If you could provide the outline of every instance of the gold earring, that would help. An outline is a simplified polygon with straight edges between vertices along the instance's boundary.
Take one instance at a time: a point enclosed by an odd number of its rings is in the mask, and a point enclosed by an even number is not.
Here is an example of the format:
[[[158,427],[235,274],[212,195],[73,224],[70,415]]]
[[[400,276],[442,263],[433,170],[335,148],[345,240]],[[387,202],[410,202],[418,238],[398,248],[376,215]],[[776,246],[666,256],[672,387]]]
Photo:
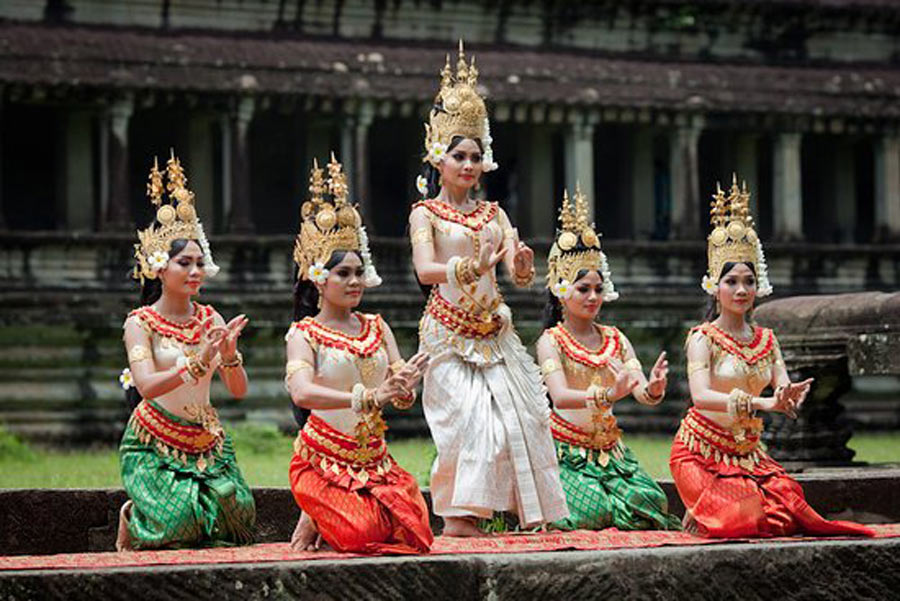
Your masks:
[[[717,314],[721,314],[722,309],[721,308],[721,303],[717,296],[716,301],[716,310]]]

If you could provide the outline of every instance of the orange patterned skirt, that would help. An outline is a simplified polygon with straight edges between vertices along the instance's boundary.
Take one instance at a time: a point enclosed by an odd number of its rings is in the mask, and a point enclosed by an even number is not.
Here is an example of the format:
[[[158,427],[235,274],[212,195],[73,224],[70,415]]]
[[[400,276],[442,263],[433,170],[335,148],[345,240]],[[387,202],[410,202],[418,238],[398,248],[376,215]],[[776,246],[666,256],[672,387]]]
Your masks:
[[[692,407],[684,419],[673,443],[670,458],[670,469],[678,491],[687,511],[687,528],[705,536],[728,538],[788,536],[792,534],[874,536],[873,530],[852,522],[827,520],[810,507],[799,484],[759,447],[756,437],[738,442],[731,433],[701,414]]]
[[[416,480],[398,465],[389,454],[383,438],[373,438],[361,447],[356,439],[333,428],[315,415],[311,415],[295,442],[295,452],[290,467],[290,481],[295,500],[314,522],[323,539],[337,551],[376,554],[412,554],[429,552],[434,538],[430,528],[428,510]]]

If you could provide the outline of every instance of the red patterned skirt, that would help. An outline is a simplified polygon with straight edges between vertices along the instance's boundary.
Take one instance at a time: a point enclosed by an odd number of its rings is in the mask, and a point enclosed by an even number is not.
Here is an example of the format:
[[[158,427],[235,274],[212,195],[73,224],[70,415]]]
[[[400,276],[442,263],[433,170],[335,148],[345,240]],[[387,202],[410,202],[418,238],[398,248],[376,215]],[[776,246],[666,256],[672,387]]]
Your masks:
[[[732,433],[691,408],[683,420],[673,443],[670,458],[670,469],[680,496],[688,512],[688,528],[708,537],[728,538],[788,536],[792,534],[874,536],[873,530],[852,522],[826,520],[810,507],[799,484],[759,447],[757,437],[738,442]]]
[[[430,528],[428,510],[416,480],[398,465],[389,454],[383,438],[371,438],[367,445],[360,446],[356,439],[337,430],[315,415],[311,415],[295,441],[295,453],[290,466],[291,487],[296,501],[315,523],[324,540],[337,551],[378,554],[412,554],[429,552],[434,538]]]

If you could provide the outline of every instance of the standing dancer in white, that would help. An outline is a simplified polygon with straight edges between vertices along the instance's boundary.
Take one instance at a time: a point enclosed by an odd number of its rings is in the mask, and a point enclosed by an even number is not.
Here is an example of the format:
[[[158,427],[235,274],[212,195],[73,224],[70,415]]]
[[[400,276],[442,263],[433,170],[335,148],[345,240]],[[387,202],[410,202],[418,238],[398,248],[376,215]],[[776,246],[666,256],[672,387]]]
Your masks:
[[[520,241],[505,212],[496,204],[472,198],[483,172],[495,169],[486,106],[476,90],[478,72],[473,63],[466,65],[461,44],[455,76],[448,57],[426,131],[425,174],[416,182],[425,199],[414,206],[409,219],[415,271],[421,283],[432,289],[420,326],[420,350],[428,353],[431,359],[424,380],[423,408],[438,451],[430,480],[434,511],[445,519],[445,536],[481,536],[476,519],[491,517],[494,511],[515,511],[524,527],[560,520],[568,515],[549,426],[550,411],[538,367],[520,341],[498,287],[495,266],[503,260],[516,286],[529,287],[534,279],[533,251]]]

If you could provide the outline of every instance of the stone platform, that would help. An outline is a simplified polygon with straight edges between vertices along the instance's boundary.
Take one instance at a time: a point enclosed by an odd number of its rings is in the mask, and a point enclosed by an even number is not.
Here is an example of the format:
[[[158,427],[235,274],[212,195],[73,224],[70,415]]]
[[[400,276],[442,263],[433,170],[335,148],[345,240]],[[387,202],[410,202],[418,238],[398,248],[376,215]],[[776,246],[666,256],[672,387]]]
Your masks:
[[[604,550],[477,554],[469,553],[408,557],[292,559],[259,559],[230,563],[90,567],[90,562],[65,569],[0,570],[0,600],[87,599],[170,600],[179,599],[426,599],[430,601],[482,599],[671,599],[804,599],[893,598],[900,589],[900,538],[739,542]],[[118,508],[125,499],[123,490],[0,490],[0,555],[78,553],[112,550]],[[797,475],[811,505],[829,518],[853,519],[868,523],[900,523],[900,468],[813,470]],[[258,510],[258,541],[264,543],[288,541],[298,514],[289,489],[254,489]],[[683,511],[671,481],[662,481],[674,513]]]
[[[900,588],[900,538],[779,542],[728,543],[686,547],[670,547],[601,551],[570,551],[482,555],[473,554],[271,562],[232,564],[0,572],[0,598],[20,601],[58,599],[73,601],[83,599],[165,601],[176,599],[278,599],[351,600],[371,599],[485,600],[674,599],[766,599],[893,599]]]
[[[119,508],[126,499],[124,491],[120,489],[0,489],[0,555],[35,555],[113,551]],[[803,487],[809,504],[828,519],[846,519],[872,524],[900,523],[900,505],[896,501],[900,496],[900,467],[885,467],[814,469],[794,475]],[[257,541],[263,543],[283,542],[289,540],[300,513],[288,488],[254,488],[254,494],[257,506]],[[683,513],[683,506],[671,480],[661,480],[660,484],[668,496],[670,511],[680,517]],[[432,530],[439,532],[442,520],[431,514]],[[430,507],[430,493],[424,490],[426,501]]]

